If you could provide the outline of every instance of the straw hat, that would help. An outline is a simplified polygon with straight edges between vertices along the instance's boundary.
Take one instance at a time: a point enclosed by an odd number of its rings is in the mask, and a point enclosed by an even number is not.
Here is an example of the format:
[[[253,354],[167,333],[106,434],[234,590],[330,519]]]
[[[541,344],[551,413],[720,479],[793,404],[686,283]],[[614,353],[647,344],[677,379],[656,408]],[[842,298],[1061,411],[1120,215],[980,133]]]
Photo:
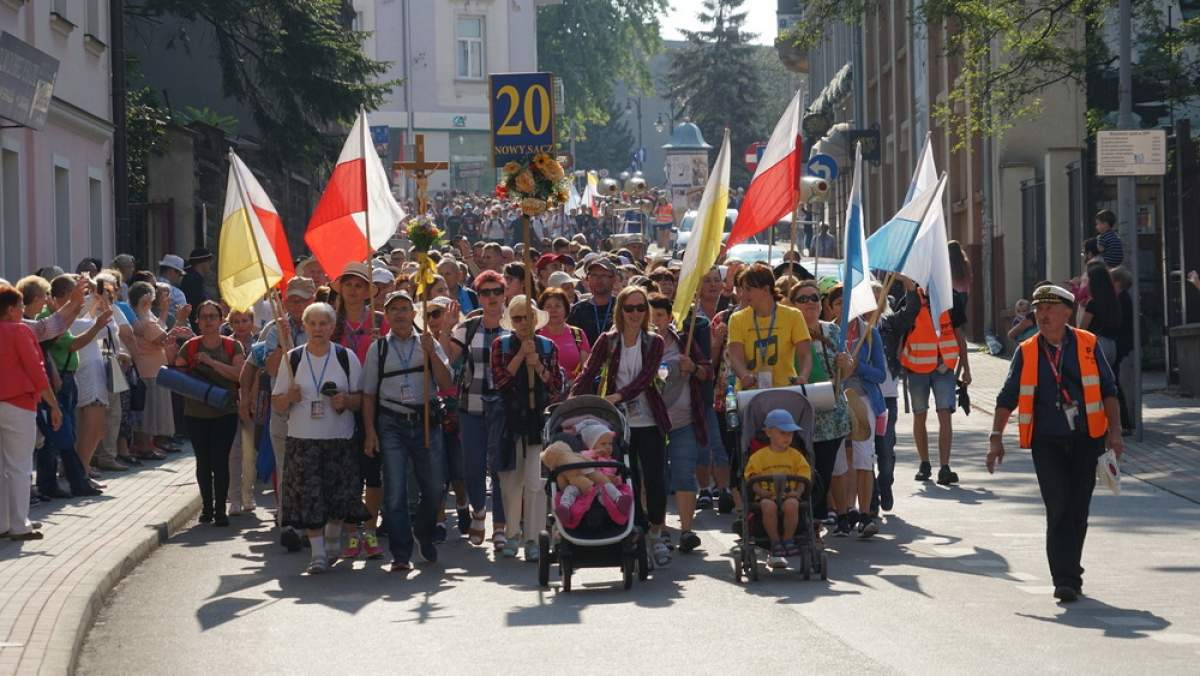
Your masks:
[[[509,331],[515,331],[511,318],[512,312],[518,312],[524,315],[524,309],[527,301],[526,296],[522,294],[513,297],[500,321],[501,327]],[[548,323],[549,317],[547,312],[538,308],[536,302],[529,301],[530,306],[535,314],[536,322],[533,328],[534,331],[542,328]]]
[[[846,388],[845,393],[851,420],[851,431],[849,437],[851,441],[866,441],[873,436],[872,424],[869,406],[862,396],[855,390]]]

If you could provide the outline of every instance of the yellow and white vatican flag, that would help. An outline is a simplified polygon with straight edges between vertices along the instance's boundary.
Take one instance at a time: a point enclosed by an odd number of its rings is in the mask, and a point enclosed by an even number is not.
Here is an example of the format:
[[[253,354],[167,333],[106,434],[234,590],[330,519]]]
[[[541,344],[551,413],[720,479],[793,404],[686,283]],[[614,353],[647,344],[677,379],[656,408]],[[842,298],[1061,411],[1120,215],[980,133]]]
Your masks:
[[[229,151],[229,174],[219,241],[217,277],[222,298],[234,310],[247,311],[274,287],[283,284],[294,275],[294,268],[281,218],[263,189],[250,170],[234,152]]]
[[[673,309],[673,314],[679,327],[683,325],[683,321],[694,302],[701,280],[711,268],[720,252],[729,197],[730,161],[730,141],[728,128],[726,128],[723,141],[702,196],[691,236],[682,261]]]

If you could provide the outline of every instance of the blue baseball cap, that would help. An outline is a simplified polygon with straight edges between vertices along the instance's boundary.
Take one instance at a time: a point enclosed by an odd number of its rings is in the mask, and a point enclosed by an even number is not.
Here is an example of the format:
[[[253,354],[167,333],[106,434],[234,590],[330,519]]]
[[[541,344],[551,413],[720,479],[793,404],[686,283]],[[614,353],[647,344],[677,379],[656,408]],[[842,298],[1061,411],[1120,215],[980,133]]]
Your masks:
[[[763,428],[775,428],[787,432],[797,432],[803,429],[795,423],[794,419],[790,413],[783,409],[774,409],[768,413],[763,424]]]

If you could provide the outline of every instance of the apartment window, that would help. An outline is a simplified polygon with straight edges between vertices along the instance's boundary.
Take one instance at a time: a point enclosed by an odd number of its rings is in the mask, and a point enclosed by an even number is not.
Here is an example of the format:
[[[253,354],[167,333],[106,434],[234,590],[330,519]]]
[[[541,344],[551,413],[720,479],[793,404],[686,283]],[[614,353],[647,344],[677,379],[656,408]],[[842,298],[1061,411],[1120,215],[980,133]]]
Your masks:
[[[456,26],[457,48],[457,77],[465,79],[482,79],[485,73],[484,62],[484,21],[482,17],[458,17]]]
[[[90,250],[93,255],[104,257],[104,232],[102,180],[93,176],[89,176],[88,184],[89,188],[89,215],[90,237]]]
[[[14,281],[20,277],[24,268],[22,257],[21,243],[24,238],[21,231],[20,206],[19,156],[17,152],[5,149],[0,152],[0,230],[4,234],[0,238],[0,248],[3,252],[4,277]]]
[[[67,167],[56,164],[54,168],[54,203],[56,242],[56,258],[59,265],[66,269],[73,269],[71,250],[71,234],[69,172]]]
[[[101,29],[100,22],[101,15],[100,6],[100,0],[87,0],[87,9],[85,29],[85,33],[99,39],[101,38]]]

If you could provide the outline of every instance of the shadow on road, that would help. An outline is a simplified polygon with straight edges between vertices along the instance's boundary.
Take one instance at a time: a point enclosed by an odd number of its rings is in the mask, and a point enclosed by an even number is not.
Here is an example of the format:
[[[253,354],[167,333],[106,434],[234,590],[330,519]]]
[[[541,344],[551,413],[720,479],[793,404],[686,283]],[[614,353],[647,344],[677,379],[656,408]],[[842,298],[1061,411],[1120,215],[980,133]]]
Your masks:
[[[1049,623],[1065,625],[1076,628],[1100,630],[1106,638],[1140,639],[1149,638],[1151,632],[1161,631],[1172,625],[1168,620],[1151,612],[1143,610],[1119,608],[1090,597],[1083,597],[1077,602],[1061,605],[1062,611],[1058,616],[1046,617],[1016,612],[1017,616]]]

